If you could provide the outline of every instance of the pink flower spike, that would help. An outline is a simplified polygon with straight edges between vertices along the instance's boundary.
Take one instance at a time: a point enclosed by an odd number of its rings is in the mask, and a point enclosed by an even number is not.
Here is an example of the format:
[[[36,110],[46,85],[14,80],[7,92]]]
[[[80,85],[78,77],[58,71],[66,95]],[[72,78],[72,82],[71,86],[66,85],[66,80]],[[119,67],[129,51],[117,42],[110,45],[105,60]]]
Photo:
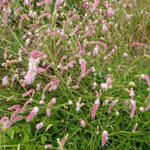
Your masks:
[[[108,113],[111,113],[111,110],[114,105],[118,102],[118,100],[114,100],[109,106],[109,107]]]
[[[147,45],[145,44],[136,42],[132,42],[134,43],[131,43],[131,47],[137,46],[141,46],[145,47]]]
[[[46,112],[48,117],[52,116],[51,115],[51,111],[49,107],[47,107]]]
[[[93,8],[90,10],[93,11],[96,9],[100,2],[100,0],[95,0],[94,5],[93,3]]]
[[[36,129],[39,130],[44,126],[45,122],[41,122],[36,125]]]
[[[132,131],[134,133],[136,131],[138,124],[139,123],[136,123]]]
[[[102,142],[101,146],[104,147],[105,144],[108,139],[108,133],[105,129],[102,134]]]
[[[150,104],[149,102],[147,106],[144,110],[147,111],[150,109]]]
[[[99,99],[96,99],[94,103],[94,106],[92,112],[92,118],[95,118],[96,112],[98,108],[99,104]]]
[[[126,16],[126,21],[128,21],[129,20],[131,16],[129,15]]]
[[[10,107],[9,106],[8,110],[14,110],[21,107],[20,105],[14,105]]]
[[[60,144],[61,144],[63,147],[68,137],[68,133],[62,140]],[[59,149],[60,150],[62,150],[60,146]]]
[[[136,109],[136,102],[133,100],[131,100],[131,105],[132,109],[130,115],[131,120],[133,117],[134,117]]]
[[[69,105],[72,105],[73,103],[70,99],[68,102]]]
[[[86,70],[86,61],[84,59],[80,59],[79,62],[81,66],[82,74],[85,74]]]
[[[28,115],[26,121],[29,122],[30,122],[31,119],[36,115],[39,110],[39,108],[37,106],[33,108],[29,115],[29,117]]]
[[[52,98],[49,104],[52,105],[56,103],[56,98]]]
[[[79,98],[78,102],[76,104],[76,111],[79,111],[80,109],[84,104],[85,103],[80,104],[81,100],[81,98]]]
[[[142,113],[145,111],[144,107],[141,107],[139,108]]]
[[[86,125],[84,121],[85,120],[80,119],[81,126],[84,128],[86,127]]]
[[[23,21],[26,17],[27,19],[27,14],[22,14],[19,22],[19,27],[21,30],[23,22]]]
[[[97,126],[96,134],[99,134],[99,127]]]
[[[2,80],[2,85],[7,86],[9,86],[8,77],[8,75],[6,75]]]
[[[50,144],[46,145],[45,144],[45,149],[51,149],[52,147],[52,145]]]
[[[22,97],[25,97],[34,92],[34,89],[31,89],[27,91],[27,92],[22,95]]]
[[[12,78],[11,83],[11,87],[13,87],[15,79],[16,79],[17,75],[15,74]]]
[[[102,83],[101,86],[102,90],[107,90],[107,88],[108,88],[106,83]]]
[[[149,95],[146,97],[145,102],[148,102],[150,99],[150,92]]]
[[[46,69],[42,68],[38,68],[37,67],[36,72],[41,73],[47,72],[46,71]]]
[[[40,91],[41,87],[41,82],[37,84],[36,90],[39,91]]]
[[[3,58],[4,56],[4,60],[8,59],[7,58],[7,51],[8,53],[7,48],[5,48]]]
[[[1,12],[1,8],[4,7],[5,4],[8,3],[8,0],[3,0],[0,4],[0,10]]]
[[[22,119],[22,116],[20,115],[18,116],[12,120],[12,124],[11,125],[17,122],[17,121]]]
[[[150,86],[150,75],[148,75],[142,74],[141,77],[146,80],[148,86]]]

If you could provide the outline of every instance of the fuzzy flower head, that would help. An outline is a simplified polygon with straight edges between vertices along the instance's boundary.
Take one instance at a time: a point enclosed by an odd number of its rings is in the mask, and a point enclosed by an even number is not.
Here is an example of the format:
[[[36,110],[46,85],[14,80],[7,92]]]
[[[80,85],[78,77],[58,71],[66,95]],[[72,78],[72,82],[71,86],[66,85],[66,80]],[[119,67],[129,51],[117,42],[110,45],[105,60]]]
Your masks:
[[[39,110],[39,108],[37,106],[33,108],[26,120],[28,122],[36,115]]]
[[[108,133],[105,129],[102,134],[102,145],[101,143],[102,147],[104,147],[105,144],[108,139]]]
[[[81,126],[84,128],[86,127],[85,121],[82,119],[80,119]]]
[[[41,122],[36,125],[36,129],[39,130],[44,126],[45,122]]]
[[[8,77],[8,75],[6,75],[2,80],[2,85],[7,86],[9,86]]]

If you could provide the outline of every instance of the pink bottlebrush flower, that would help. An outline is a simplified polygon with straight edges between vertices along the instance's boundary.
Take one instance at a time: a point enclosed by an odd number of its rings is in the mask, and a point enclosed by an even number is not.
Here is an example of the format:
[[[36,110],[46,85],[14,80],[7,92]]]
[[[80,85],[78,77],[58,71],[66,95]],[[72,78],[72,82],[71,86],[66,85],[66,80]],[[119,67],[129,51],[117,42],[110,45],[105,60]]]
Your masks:
[[[108,89],[111,88],[112,88],[112,81],[113,83],[112,76],[109,74],[107,75],[108,77],[106,81],[106,84]]]
[[[106,83],[102,83],[101,86],[102,90],[107,90],[107,88],[108,88]]]
[[[148,86],[150,86],[150,75],[148,75],[142,74],[141,77],[146,80]]]
[[[108,98],[104,101],[103,105],[106,105],[114,98],[110,97]]]
[[[131,16],[129,15],[126,16],[126,21],[128,21],[129,20]]]
[[[22,119],[22,116],[20,115],[16,117],[12,120],[12,121],[11,125],[17,122],[17,121]]]
[[[103,148],[105,144],[108,139],[108,133],[105,129],[102,134],[102,141],[101,145]]]
[[[103,23],[102,30],[102,32],[103,34],[107,32],[108,30],[108,26],[107,28],[106,23]]]
[[[22,95],[22,97],[26,97],[27,96],[34,92],[34,89],[31,89],[29,90]]]
[[[40,91],[41,87],[41,82],[37,84],[36,90],[39,91]]]
[[[141,107],[139,108],[142,113],[145,111],[144,107]]]
[[[15,79],[16,79],[17,75],[15,74],[12,78],[11,83],[11,87],[13,87]]]
[[[68,133],[61,141],[60,143],[62,147],[63,147],[66,141],[67,141],[68,135]],[[60,146],[59,149],[60,150],[62,150]]]
[[[6,66],[6,63],[2,63],[1,66],[4,67]]]
[[[93,56],[96,56],[98,52],[99,47],[97,45],[94,49],[93,54]]]
[[[114,100],[109,106],[109,107],[108,113],[111,113],[111,110],[114,105],[118,102],[118,100]]]
[[[82,74],[85,74],[86,70],[86,61],[84,59],[80,59],[79,62],[81,66]]]
[[[96,9],[100,2],[100,0],[95,0],[94,5],[93,3],[93,8],[91,10],[92,12]]]
[[[40,105],[44,105],[46,103],[42,100],[40,100],[39,103]]]
[[[147,106],[144,110],[147,111],[150,109],[150,104],[149,102]]]
[[[28,122],[36,115],[39,110],[39,108],[37,106],[33,108],[29,115],[29,117],[28,115],[26,121]]]
[[[80,101],[81,103],[81,98],[79,98],[78,102],[76,104],[76,111],[79,111],[80,109],[84,104],[83,102],[81,105]]]
[[[127,61],[130,62],[130,59],[127,53],[125,53],[123,54]]]
[[[21,30],[23,22],[23,21],[26,17],[27,19],[27,14],[22,14],[19,22],[19,27]]]
[[[84,128],[86,127],[85,121],[82,119],[80,119],[81,126]]]
[[[57,82],[58,84],[58,79],[56,78],[54,79],[48,83],[46,85],[43,90],[42,96],[43,94],[44,96],[46,91],[51,85],[52,87],[56,86]]]
[[[42,18],[46,16],[46,17],[50,18],[50,14],[48,13],[43,13],[45,14],[40,15],[38,19],[40,20]]]
[[[46,112],[48,117],[52,116],[51,115],[51,112],[50,107],[47,107]]]
[[[56,6],[62,5],[61,4],[65,1],[63,0],[56,0]]]
[[[2,80],[2,85],[7,86],[9,86],[8,77],[8,75],[6,75]]]
[[[50,105],[52,105],[56,103],[56,98],[52,98],[49,104]]]
[[[109,6],[107,13],[108,16],[111,17],[112,17],[113,13],[114,15],[114,10],[110,7]]]
[[[73,103],[72,100],[69,100],[68,103],[70,105],[74,104]]]
[[[34,13],[32,9],[30,9],[29,12],[29,16],[32,18],[36,17],[37,14],[34,10]]]
[[[36,72],[41,73],[46,72],[46,69],[42,68],[38,68],[37,67]]]
[[[148,102],[150,98],[150,92],[149,95],[146,97],[145,102]]]
[[[2,131],[3,131],[7,130],[5,129],[9,127],[9,119],[6,115],[4,118],[3,116],[0,120],[0,126],[2,126]]]
[[[9,129],[11,126],[15,121],[16,119],[16,121],[22,117],[23,116],[19,117],[17,117],[15,116],[19,113],[22,113],[23,111],[23,109],[17,108],[13,113],[11,116],[8,126]]]
[[[5,61],[7,58],[7,51],[8,53],[7,48],[5,48],[3,56]]]
[[[131,43],[131,47],[137,46],[141,46],[145,47],[147,45],[145,44],[136,42],[132,42],[134,43]]]
[[[15,11],[14,12],[14,19],[16,20],[20,11],[24,8],[20,7]]]
[[[45,1],[39,1],[41,2],[37,2],[36,4],[38,7],[44,5],[45,3]]]
[[[22,109],[23,109],[23,112],[25,112],[26,108],[27,105],[33,101],[33,99],[31,98],[25,102]]]
[[[134,95],[134,91],[132,87],[130,90],[127,89],[128,92],[130,97],[131,97],[131,100],[133,100]]]
[[[76,26],[71,34],[72,35],[73,35],[83,26],[80,24],[78,25],[76,25]]]
[[[8,110],[14,110],[21,107],[20,105],[14,105],[10,107],[9,106]]]
[[[46,144],[44,148],[47,149],[51,149],[52,147],[52,145],[50,144],[47,145]]]
[[[40,62],[39,58],[33,59],[35,58],[29,58],[28,70],[27,73],[24,78],[25,78],[24,85],[28,85],[34,82],[37,72],[36,73],[37,66],[38,66]]]
[[[92,82],[93,89],[96,89],[94,88],[98,87],[98,85],[95,81],[93,84]]]
[[[132,9],[132,3],[129,4],[130,9]]]
[[[92,112],[92,118],[95,118],[96,112],[98,108],[99,104],[99,99],[96,99],[94,103],[94,106]]]
[[[64,49],[64,45],[63,45],[61,47],[60,45],[60,49],[59,47],[56,53],[56,57],[62,48],[63,49]]]
[[[99,127],[97,126],[96,134],[99,134]]]
[[[69,68],[69,67],[72,68],[73,66],[76,62],[77,61],[70,61],[65,67],[64,65],[65,70]]]
[[[133,118],[135,114],[136,108],[136,102],[133,100],[131,100],[131,104],[132,110],[131,108],[130,118]]]
[[[27,40],[26,38],[25,45],[25,49],[27,50],[31,39],[29,37]]]
[[[133,132],[135,132],[137,128],[138,124],[139,123],[136,123],[132,131]]]
[[[3,0],[0,4],[0,10],[1,12],[1,8],[4,7],[5,4],[8,3],[8,0]]]
[[[36,129],[39,130],[44,126],[45,122],[41,122],[36,125]]]
[[[83,7],[87,7],[88,5],[87,1],[86,3],[83,4]]]
[[[29,0],[24,0],[24,5],[29,5]]]

